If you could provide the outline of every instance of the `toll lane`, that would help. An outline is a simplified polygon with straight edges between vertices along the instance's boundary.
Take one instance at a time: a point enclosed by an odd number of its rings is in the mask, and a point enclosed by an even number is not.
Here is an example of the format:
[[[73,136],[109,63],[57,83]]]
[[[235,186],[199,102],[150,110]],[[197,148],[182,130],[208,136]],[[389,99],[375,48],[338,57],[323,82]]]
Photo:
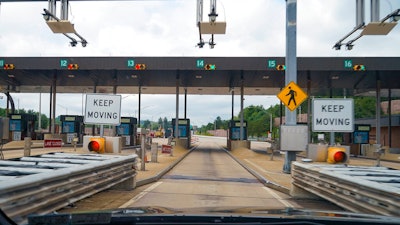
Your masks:
[[[161,179],[160,181],[152,185],[122,206],[120,207],[156,206],[169,207],[179,209],[179,208],[228,207],[261,207],[273,209],[281,209],[287,207],[293,207],[289,196],[265,187],[260,183],[255,178],[236,162],[214,142],[201,141],[198,147],[191,153],[178,165]]]

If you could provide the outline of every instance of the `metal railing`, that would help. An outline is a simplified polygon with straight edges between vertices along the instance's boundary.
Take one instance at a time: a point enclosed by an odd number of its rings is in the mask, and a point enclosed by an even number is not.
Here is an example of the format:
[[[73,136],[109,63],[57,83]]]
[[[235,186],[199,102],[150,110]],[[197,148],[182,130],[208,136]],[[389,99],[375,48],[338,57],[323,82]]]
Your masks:
[[[135,165],[136,155],[130,156],[86,155],[78,155],[59,153],[53,154],[43,155],[40,157],[25,157],[21,158],[21,162],[32,162],[35,158],[40,159],[35,162],[35,166],[44,164],[48,165],[52,162],[60,167],[61,163],[67,167],[54,169],[50,173],[48,168],[42,172],[24,176],[12,178],[12,183],[6,180],[0,181],[0,208],[11,218],[18,223],[26,222],[27,217],[31,214],[45,214],[53,212],[82,199],[124,182],[131,182],[131,185],[127,185],[128,188],[134,188],[135,177],[136,175]],[[86,164],[81,164],[86,159]],[[70,167],[66,165],[72,163]],[[78,160],[80,164],[76,164]],[[70,159],[70,162],[65,161]],[[97,156],[98,160],[95,160]]]
[[[314,194],[348,210],[361,213],[369,213],[392,216],[400,216],[400,187],[398,184],[400,177],[400,171],[396,170],[392,170],[384,167],[360,167],[340,165],[333,166],[312,164],[306,164],[295,162],[292,169],[293,185]]]

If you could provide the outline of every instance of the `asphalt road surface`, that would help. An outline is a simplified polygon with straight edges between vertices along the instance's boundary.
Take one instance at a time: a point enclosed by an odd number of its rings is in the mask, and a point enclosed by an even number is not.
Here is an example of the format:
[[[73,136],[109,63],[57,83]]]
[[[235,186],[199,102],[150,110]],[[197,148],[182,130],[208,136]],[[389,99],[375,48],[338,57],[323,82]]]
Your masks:
[[[341,210],[329,202],[318,200],[300,200],[292,199],[290,196],[266,187],[228,155],[220,146],[219,140],[201,138],[198,147],[187,156],[184,160],[157,182],[150,185],[144,190],[120,207],[157,206],[178,209],[212,208],[261,207],[267,209],[283,209],[288,207],[301,208]]]

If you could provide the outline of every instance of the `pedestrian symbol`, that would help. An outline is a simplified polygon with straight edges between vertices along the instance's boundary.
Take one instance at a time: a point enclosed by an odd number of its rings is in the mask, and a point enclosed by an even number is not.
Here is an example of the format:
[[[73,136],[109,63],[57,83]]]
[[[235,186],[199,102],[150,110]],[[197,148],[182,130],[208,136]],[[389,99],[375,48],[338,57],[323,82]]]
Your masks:
[[[297,86],[297,84],[292,81],[276,96],[292,111],[295,110],[303,101],[307,99],[307,95],[301,88]]]

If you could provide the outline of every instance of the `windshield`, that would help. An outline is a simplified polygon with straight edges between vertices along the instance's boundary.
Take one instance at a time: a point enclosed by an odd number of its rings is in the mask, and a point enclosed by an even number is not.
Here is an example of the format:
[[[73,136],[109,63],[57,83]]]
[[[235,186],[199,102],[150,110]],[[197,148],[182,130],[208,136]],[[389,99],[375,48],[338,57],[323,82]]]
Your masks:
[[[396,25],[400,14],[400,2],[394,0],[380,1],[294,1],[256,0],[249,2],[236,0],[186,1],[181,0],[129,1],[14,1],[0,0],[0,89],[3,95],[0,99],[0,210],[16,224],[50,224],[66,220],[65,224],[97,222],[123,224],[133,217],[138,221],[140,216],[168,216],[159,220],[167,221],[171,215],[196,220],[196,216],[220,216],[285,219],[299,219],[344,222],[399,223],[400,175],[398,131],[399,109],[398,46],[399,30]]]

